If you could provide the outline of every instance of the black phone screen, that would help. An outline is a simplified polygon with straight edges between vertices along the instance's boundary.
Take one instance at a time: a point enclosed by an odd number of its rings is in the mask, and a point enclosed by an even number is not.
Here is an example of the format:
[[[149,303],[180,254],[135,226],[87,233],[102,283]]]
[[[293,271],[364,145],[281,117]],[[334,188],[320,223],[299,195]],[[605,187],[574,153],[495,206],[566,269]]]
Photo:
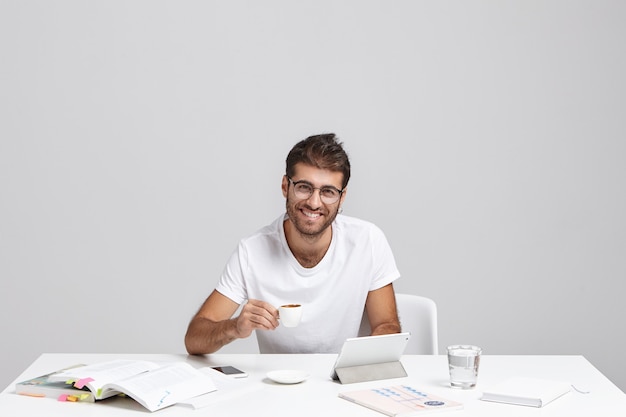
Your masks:
[[[227,375],[243,374],[244,372],[232,366],[217,366],[212,368]]]

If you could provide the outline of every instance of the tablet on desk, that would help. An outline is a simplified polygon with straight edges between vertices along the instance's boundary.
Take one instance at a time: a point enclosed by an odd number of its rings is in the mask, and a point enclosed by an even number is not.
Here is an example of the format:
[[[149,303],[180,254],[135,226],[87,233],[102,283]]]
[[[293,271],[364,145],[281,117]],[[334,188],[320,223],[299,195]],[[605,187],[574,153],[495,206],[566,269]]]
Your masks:
[[[337,372],[338,369],[352,369],[369,365],[389,364],[396,363],[401,367],[400,360],[410,337],[410,332],[352,338],[350,338],[345,341],[335,363],[331,374],[331,378],[345,383],[343,379]]]

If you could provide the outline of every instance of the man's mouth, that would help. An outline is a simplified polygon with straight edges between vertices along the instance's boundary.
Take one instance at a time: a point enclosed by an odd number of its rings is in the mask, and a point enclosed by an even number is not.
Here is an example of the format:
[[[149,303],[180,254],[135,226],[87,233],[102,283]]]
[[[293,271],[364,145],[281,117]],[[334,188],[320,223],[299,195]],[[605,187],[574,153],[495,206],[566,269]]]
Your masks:
[[[302,213],[307,217],[312,219],[316,219],[320,217],[321,215],[321,213],[317,212],[312,212],[305,210],[301,210]]]

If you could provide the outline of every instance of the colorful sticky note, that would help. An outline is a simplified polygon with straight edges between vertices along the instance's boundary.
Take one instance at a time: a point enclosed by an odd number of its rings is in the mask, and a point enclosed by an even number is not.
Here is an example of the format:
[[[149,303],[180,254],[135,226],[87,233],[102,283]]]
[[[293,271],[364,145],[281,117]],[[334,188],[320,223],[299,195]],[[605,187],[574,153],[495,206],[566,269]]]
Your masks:
[[[63,402],[67,401],[68,394],[67,396],[67,394],[63,394],[58,397],[58,401]]]
[[[76,382],[74,385],[76,388],[81,389],[87,384],[95,380],[89,377],[88,378],[84,378],[77,381]]]
[[[78,397],[77,397],[73,395],[68,395],[67,397],[67,401],[73,402],[77,402],[78,401]]]
[[[20,395],[28,396],[33,397],[41,397],[41,398],[45,397],[45,394],[33,393],[20,393]]]

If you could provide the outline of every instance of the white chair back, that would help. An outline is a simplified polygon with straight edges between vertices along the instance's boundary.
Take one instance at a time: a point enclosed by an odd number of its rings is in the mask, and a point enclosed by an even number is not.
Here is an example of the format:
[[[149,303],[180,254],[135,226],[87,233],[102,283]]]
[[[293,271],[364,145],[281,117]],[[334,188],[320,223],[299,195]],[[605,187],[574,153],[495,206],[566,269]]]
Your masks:
[[[422,296],[396,293],[396,301],[398,313],[403,332],[411,332],[411,337],[405,350],[405,354],[425,354],[434,355],[438,354],[437,306],[433,300]]]
[[[407,294],[395,293],[398,314],[401,326],[403,332],[410,332],[411,336],[404,353],[407,354],[413,354],[434,355],[438,354],[437,308],[434,301],[426,297]],[[359,337],[371,335],[371,329],[366,311],[364,311],[358,335]]]

